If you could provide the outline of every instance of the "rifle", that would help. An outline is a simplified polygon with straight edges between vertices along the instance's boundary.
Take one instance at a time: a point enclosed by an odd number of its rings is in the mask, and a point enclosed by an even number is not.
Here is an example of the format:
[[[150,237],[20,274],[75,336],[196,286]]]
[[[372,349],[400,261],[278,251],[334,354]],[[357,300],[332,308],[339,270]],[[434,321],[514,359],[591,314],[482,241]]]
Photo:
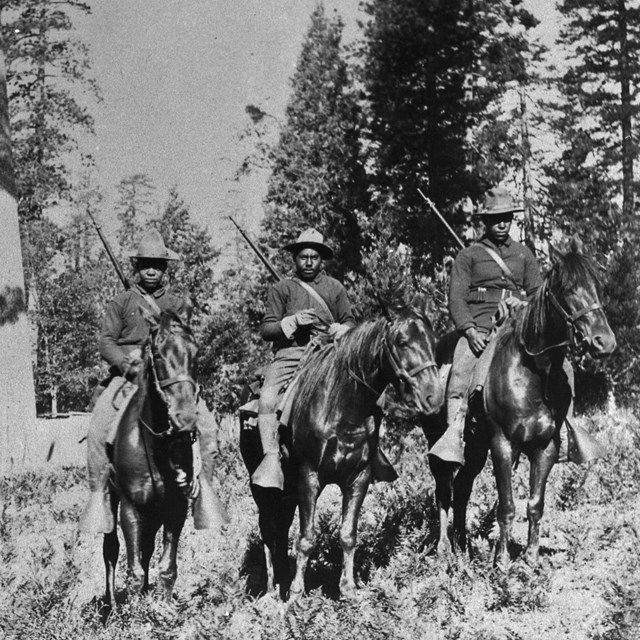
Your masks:
[[[234,217],[228,216],[229,218],[252,249],[260,260],[265,266],[271,274],[277,281],[281,281],[282,277],[269,261],[266,257],[257,246],[249,237],[233,218]]]
[[[417,190],[418,192],[448,230],[461,248],[464,249],[465,245],[453,229],[438,210],[433,202],[427,197],[426,197],[419,187]]]
[[[111,261],[125,289],[128,290],[131,286],[123,270],[102,231],[101,226],[96,220],[90,211],[87,209],[88,214],[95,227],[99,237],[101,240],[109,258]]]

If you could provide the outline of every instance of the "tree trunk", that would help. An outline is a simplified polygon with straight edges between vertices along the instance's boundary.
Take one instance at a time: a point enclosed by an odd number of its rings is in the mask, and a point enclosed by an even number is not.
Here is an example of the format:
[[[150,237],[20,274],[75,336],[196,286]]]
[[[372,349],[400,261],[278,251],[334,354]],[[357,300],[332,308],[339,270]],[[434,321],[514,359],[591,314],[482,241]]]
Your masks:
[[[627,10],[625,0],[618,0],[618,12],[620,40],[620,52],[619,67],[620,71],[621,107],[620,115],[621,119],[622,151],[622,181],[623,203],[623,214],[628,222],[631,218],[634,210],[634,148],[632,128],[631,77],[629,60]]]
[[[0,45],[0,222],[2,230],[0,237],[0,255],[2,259],[0,270],[0,475],[23,469],[25,465],[32,462],[29,457],[29,444],[36,430],[35,397],[28,322],[26,311],[23,270],[17,208],[15,180],[11,150],[4,51]]]

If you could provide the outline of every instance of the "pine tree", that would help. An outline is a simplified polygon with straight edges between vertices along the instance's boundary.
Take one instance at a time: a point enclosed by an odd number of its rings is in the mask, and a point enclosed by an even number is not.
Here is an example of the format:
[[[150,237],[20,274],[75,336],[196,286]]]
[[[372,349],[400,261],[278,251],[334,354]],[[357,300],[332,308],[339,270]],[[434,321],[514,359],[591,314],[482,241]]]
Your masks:
[[[500,99],[509,81],[526,82],[528,75],[526,61],[533,54],[525,31],[536,23],[534,18],[517,3],[461,0],[373,0],[364,6],[370,18],[365,28],[365,42],[361,52],[361,76],[367,96],[368,145],[374,193],[383,225],[394,228],[399,239],[412,247],[417,258],[426,258],[432,268],[439,263],[445,251],[455,244],[447,232],[425,207],[417,190],[425,190],[442,212],[456,225],[466,221],[463,204],[468,196],[477,203],[487,188],[498,183],[522,155],[514,148],[514,132],[501,118]]]
[[[99,99],[97,84],[91,76],[87,46],[73,37],[73,15],[90,13],[89,4],[75,0],[4,0],[0,5],[0,18],[6,49],[8,72],[8,86],[14,153],[16,161],[20,220],[24,222],[41,217],[44,209],[70,197],[72,183],[69,161],[70,157],[79,152],[78,134],[93,133],[93,118],[84,102]]]
[[[336,250],[335,265],[331,272],[339,276],[349,269],[355,270],[360,267],[360,241],[357,216],[367,210],[366,180],[360,156],[359,139],[360,114],[352,82],[341,48],[342,23],[339,18],[328,19],[321,4],[313,12],[310,25],[292,81],[292,95],[286,110],[286,118],[277,145],[272,153],[272,172],[269,180],[264,225],[264,238],[268,246],[275,250],[294,240],[303,229],[313,226],[323,233]],[[282,267],[290,268],[285,256],[277,254],[275,260]]]
[[[578,137],[584,132],[591,138],[592,152],[592,164],[601,164],[620,185],[623,216],[628,219],[634,213],[634,162],[637,155],[637,137],[633,123],[640,108],[638,101],[638,79],[640,72],[640,7],[626,0],[566,0],[557,6],[566,21],[558,42],[571,53],[571,64],[561,80],[560,87],[575,117],[573,129]]]

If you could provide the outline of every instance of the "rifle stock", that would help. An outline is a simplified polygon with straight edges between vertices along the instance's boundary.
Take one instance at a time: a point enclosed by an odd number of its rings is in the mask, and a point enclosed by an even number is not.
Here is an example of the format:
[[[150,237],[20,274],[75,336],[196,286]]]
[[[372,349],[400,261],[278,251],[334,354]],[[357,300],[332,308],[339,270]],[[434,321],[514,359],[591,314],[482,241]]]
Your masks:
[[[86,211],[92,221],[100,239],[101,240],[109,258],[113,265],[119,278],[124,286],[125,290],[128,290],[131,286],[121,266],[112,250],[110,245],[103,233],[100,225],[89,210]]]
[[[245,240],[253,250],[257,256],[275,279],[277,281],[282,280],[282,277],[260,250],[233,218],[232,216],[228,216]]]

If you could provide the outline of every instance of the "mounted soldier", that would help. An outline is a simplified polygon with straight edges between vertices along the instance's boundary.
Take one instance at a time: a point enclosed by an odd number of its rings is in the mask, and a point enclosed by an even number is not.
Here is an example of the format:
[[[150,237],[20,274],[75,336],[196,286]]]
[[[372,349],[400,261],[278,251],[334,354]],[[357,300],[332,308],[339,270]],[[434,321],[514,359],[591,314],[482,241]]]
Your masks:
[[[296,241],[283,247],[293,256],[295,276],[280,281],[271,287],[268,293],[265,314],[260,330],[263,340],[273,343],[274,359],[266,370],[258,407],[258,425],[264,458],[250,479],[258,486],[282,489],[284,480],[280,462],[278,405],[281,399],[281,392],[294,376],[306,351],[315,345],[337,340],[356,324],[344,286],[336,280],[322,273],[323,262],[332,258],[333,252],[316,229],[307,229],[301,233]]]
[[[486,229],[483,237],[476,243],[460,251],[453,264],[450,278],[449,311],[459,336],[454,353],[447,390],[446,410],[447,420],[447,430],[428,453],[445,461],[464,464],[464,449],[463,438],[472,374],[478,359],[486,348],[497,311],[502,303],[510,304],[525,300],[539,289],[542,279],[536,258],[528,248],[510,237],[509,233],[515,212],[523,211],[522,207],[516,206],[507,190],[503,188],[496,188],[487,192],[484,209],[479,213]]]
[[[129,254],[134,273],[133,284],[108,303],[103,321],[99,343],[100,354],[109,365],[109,378],[102,382],[94,397],[95,405],[87,437],[88,449],[88,476],[91,494],[89,501],[80,518],[80,529],[96,533],[109,533],[115,528],[108,490],[110,467],[108,450],[113,444],[120,417],[136,395],[138,388],[135,382],[144,361],[142,351],[149,338],[150,326],[143,314],[150,315],[157,319],[163,311],[170,311],[180,316],[189,316],[190,312],[183,298],[169,292],[164,285],[168,262],[180,260],[180,256],[166,246],[158,230],[151,229],[143,237],[136,251]],[[211,456],[212,425],[199,418],[198,431],[205,436],[205,444],[193,452],[207,462]],[[194,516],[202,521],[207,518],[196,513],[202,506],[203,500],[195,500]],[[200,494],[206,493],[206,501],[211,497],[207,487]],[[202,483],[206,478],[199,477],[201,489]]]

